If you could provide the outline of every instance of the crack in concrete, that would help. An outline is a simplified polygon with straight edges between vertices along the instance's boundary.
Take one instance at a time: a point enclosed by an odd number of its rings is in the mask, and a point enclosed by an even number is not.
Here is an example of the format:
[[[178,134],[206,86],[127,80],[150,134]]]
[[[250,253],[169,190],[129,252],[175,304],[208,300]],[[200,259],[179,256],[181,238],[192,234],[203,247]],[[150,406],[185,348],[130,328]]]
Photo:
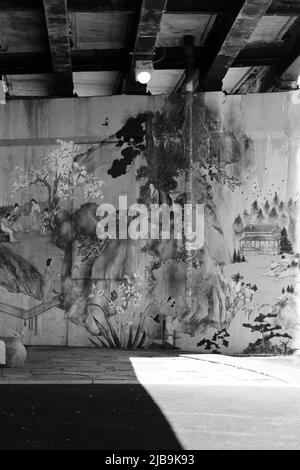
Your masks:
[[[183,356],[179,356],[187,359],[200,360],[200,361],[208,363],[208,362],[214,364],[221,365],[234,368],[239,370],[243,370],[251,372],[274,379],[280,382],[282,382],[286,384],[291,385],[290,382],[267,373],[251,369],[247,367],[244,367],[232,364],[224,363],[219,363],[221,362],[206,359],[191,357]]]

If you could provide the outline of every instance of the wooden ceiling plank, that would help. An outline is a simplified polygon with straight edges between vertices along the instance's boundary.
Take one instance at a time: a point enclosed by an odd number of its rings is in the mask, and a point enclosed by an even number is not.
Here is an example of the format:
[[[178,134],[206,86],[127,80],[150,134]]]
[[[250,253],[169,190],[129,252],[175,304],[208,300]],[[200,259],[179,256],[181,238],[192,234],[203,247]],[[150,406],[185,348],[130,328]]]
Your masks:
[[[73,96],[74,84],[73,86],[72,65],[71,50],[68,21],[67,0],[43,0],[45,14],[48,32],[49,41],[54,77],[55,96]]]
[[[228,70],[232,65],[239,54],[246,46],[248,41],[260,20],[265,14],[273,0],[244,0],[241,4],[240,8],[236,15],[231,17],[231,19],[227,19],[222,29],[220,24],[216,23],[215,28],[209,36],[208,41],[211,50],[210,53],[209,65],[204,64],[200,64],[199,72],[200,84],[200,89],[207,91],[217,91],[222,90],[222,82]]]

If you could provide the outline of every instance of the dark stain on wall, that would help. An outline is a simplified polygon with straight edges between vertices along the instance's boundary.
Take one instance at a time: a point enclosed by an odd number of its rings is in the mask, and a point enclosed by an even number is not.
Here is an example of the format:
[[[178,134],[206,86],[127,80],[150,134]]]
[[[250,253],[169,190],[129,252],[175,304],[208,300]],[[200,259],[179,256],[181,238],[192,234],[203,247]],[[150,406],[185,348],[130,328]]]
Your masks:
[[[128,146],[121,151],[122,158],[114,160],[112,166],[108,171],[108,174],[114,178],[117,178],[122,175],[125,175],[128,167],[132,164],[134,160],[141,152],[145,150],[145,122],[153,117],[153,113],[149,112],[140,114],[135,118],[129,117],[125,124],[116,134],[118,140],[117,147],[122,147],[125,143]]]

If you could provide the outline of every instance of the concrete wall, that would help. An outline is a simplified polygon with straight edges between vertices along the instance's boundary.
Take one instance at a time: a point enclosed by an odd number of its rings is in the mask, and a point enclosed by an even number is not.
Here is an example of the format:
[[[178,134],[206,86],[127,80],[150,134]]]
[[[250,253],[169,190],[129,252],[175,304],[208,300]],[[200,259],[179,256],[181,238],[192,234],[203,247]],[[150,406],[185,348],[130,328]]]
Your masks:
[[[195,95],[193,105],[193,200],[205,206],[205,242],[203,248],[193,253],[193,267],[188,265],[182,244],[173,241],[117,240],[100,247],[96,234],[97,217],[95,209],[102,199],[85,196],[83,188],[88,179],[71,181],[73,197],[60,197],[49,206],[47,187],[35,181],[38,171],[49,167],[49,155],[57,147],[57,139],[76,142],[80,165],[98,182],[103,181],[103,201],[118,205],[119,195],[128,195],[128,205],[138,201],[148,204],[152,201],[148,184],[153,183],[161,202],[182,202],[185,192],[186,165],[183,158],[186,127],[184,120],[184,98],[179,96],[140,97],[124,96],[67,100],[13,101],[0,107],[0,206],[2,219],[12,211],[15,203],[19,203],[16,217],[10,223],[16,243],[9,241],[8,234],[2,233],[0,248],[0,334],[6,335],[17,329],[27,344],[90,345],[92,341],[99,346],[158,347],[164,342],[165,346],[202,352],[216,350],[226,353],[280,353],[289,351],[298,321],[295,292],[299,245],[297,238],[298,193],[299,189],[300,103],[298,92],[260,95],[226,96],[221,93]],[[239,253],[241,240],[249,225],[260,238],[267,229],[288,254],[271,256],[257,252],[243,260]],[[251,332],[250,325],[259,326],[263,333],[267,329],[280,325],[282,329],[272,331],[282,336],[265,341],[260,333]],[[34,216],[31,211],[33,197],[40,206],[41,214]],[[55,174],[53,167],[51,175],[43,174],[53,191]],[[43,230],[45,208],[49,209],[51,223]],[[121,299],[129,282],[131,294],[125,303]],[[285,227],[290,245],[284,244],[281,232]],[[186,278],[187,268],[191,298],[186,297]],[[19,179],[23,168],[28,178]],[[82,207],[87,202],[96,204]],[[12,191],[15,182],[18,190]]]

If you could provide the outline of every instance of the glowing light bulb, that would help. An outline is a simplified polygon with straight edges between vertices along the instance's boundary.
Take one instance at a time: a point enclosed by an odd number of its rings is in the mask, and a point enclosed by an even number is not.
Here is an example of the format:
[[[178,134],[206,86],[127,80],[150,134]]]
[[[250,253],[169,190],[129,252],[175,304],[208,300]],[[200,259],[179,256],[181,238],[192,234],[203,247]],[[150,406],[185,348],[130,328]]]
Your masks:
[[[142,84],[146,84],[150,81],[151,77],[151,74],[147,71],[140,71],[142,72],[138,72],[137,77],[137,81]]]

